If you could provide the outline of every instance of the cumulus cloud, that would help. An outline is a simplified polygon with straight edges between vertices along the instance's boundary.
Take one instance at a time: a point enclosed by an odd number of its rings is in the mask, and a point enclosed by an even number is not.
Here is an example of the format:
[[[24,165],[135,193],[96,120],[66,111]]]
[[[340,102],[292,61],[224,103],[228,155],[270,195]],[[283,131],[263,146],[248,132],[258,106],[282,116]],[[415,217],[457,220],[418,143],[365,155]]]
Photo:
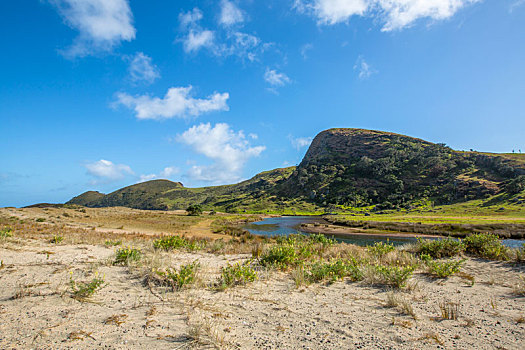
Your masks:
[[[226,101],[230,98],[228,93],[215,93],[203,99],[196,99],[191,96],[192,86],[186,87],[171,87],[163,98],[154,97],[147,95],[132,96],[126,93],[118,93],[117,98],[116,105],[123,105],[130,109],[134,110],[135,114],[138,119],[155,119],[157,120],[175,118],[196,117],[202,114],[215,111],[226,111],[230,109]]]
[[[376,70],[372,68],[370,64],[366,62],[363,56],[359,56],[353,68],[354,70],[358,72],[358,75],[359,79],[364,80],[368,79],[369,77],[377,72]]]
[[[203,48],[214,48],[214,32],[209,30],[191,29],[186,37],[183,42],[184,52],[189,53],[195,52]]]
[[[84,56],[99,52],[110,51],[122,41],[130,41],[134,39],[136,31],[133,25],[133,16],[127,0],[49,0],[50,3],[55,6],[67,25],[79,32],[79,34],[72,46],[63,53],[70,57]]]
[[[232,2],[227,0],[221,0],[221,11],[219,21],[220,24],[228,27],[238,23],[242,23],[244,20],[244,15],[242,11]]]
[[[143,81],[148,83],[152,83],[161,76],[158,68],[152,63],[152,59],[148,56],[141,52],[138,52],[131,58],[129,68],[129,73],[132,81],[137,82]]]
[[[274,87],[280,87],[290,83],[291,81],[289,77],[285,74],[281,72],[278,72],[275,70],[267,68],[264,75],[264,80],[268,83]]]
[[[289,135],[289,138],[293,147],[298,150],[299,150],[310,145],[313,139],[312,137],[294,137],[291,135]]]
[[[365,16],[379,19],[383,24],[382,31],[388,31],[399,30],[412,25],[419,19],[443,20],[451,17],[462,8],[471,4],[482,1],[483,0],[295,0],[295,7],[298,11],[309,14],[316,17],[319,24],[326,25],[331,25],[348,21],[352,16]]]
[[[109,182],[123,179],[128,175],[135,175],[131,168],[127,165],[123,164],[115,164],[112,162],[107,160],[101,159],[101,160],[91,163],[85,165],[88,174],[96,178],[97,180],[105,182]]]
[[[165,167],[160,173],[156,174],[148,174],[140,175],[138,183],[139,182],[143,182],[152,180],[157,179],[169,179],[173,177],[175,175],[180,173],[180,169],[176,167]]]
[[[204,28],[200,23],[203,17],[202,13],[197,7],[191,11],[179,14],[179,22],[182,35],[177,41],[182,42],[184,51],[189,54],[194,54],[202,50],[206,50],[213,55],[219,57],[225,57],[236,56],[244,60],[255,61],[257,57],[273,45],[269,43],[263,43],[257,36],[240,31],[237,25],[234,30],[232,25],[244,22],[244,16],[241,10],[237,8],[235,4],[230,1],[223,1],[222,6],[221,15],[218,22],[223,26],[216,31]]]
[[[214,127],[209,123],[194,126],[177,136],[177,141],[191,147],[193,151],[210,159],[213,163],[207,166],[193,165],[188,172],[188,176],[194,180],[215,183],[231,183],[240,180],[243,167],[250,158],[257,157],[265,150],[265,146],[251,146],[243,132],[244,131],[234,132],[227,123],[217,123]]]

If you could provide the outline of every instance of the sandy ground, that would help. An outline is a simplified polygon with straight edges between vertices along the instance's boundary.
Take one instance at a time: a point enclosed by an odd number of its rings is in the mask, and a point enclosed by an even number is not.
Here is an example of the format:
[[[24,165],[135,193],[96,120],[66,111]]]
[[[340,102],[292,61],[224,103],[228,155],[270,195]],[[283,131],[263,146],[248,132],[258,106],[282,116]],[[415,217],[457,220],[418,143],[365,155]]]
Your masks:
[[[171,349],[194,348],[277,349],[409,349],[432,348],[481,349],[523,349],[525,345],[525,298],[514,296],[513,289],[524,269],[509,264],[468,259],[463,271],[474,277],[474,284],[464,277],[452,277],[445,281],[431,279],[421,274],[415,274],[412,284],[417,286],[410,292],[397,292],[397,296],[413,306],[415,317],[404,315],[399,309],[386,307],[389,292],[386,288],[342,281],[328,285],[320,284],[297,288],[289,275],[275,271],[262,271],[258,282],[220,292],[206,287],[217,278],[220,267],[229,262],[250,258],[246,255],[215,255],[204,253],[165,253],[160,259],[174,266],[197,260],[201,263],[200,283],[190,289],[176,292],[146,286],[139,272],[124,266],[113,266],[114,248],[94,245],[54,245],[38,241],[30,241],[23,245],[4,243],[0,249],[0,285],[0,349],[7,349]],[[89,280],[96,272],[105,277],[106,284],[90,302],[80,302],[72,298],[69,286],[70,275],[76,280]],[[459,305],[458,320],[441,320],[439,304],[447,301]]]

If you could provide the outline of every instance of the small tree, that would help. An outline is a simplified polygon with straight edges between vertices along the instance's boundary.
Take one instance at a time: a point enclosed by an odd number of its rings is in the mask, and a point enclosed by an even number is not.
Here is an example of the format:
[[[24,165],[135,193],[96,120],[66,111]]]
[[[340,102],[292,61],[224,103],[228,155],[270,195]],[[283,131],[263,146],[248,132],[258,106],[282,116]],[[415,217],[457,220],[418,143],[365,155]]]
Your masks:
[[[188,215],[193,216],[200,216],[198,215],[202,214],[202,208],[200,205],[194,204],[195,205],[190,205],[186,210],[188,214]]]

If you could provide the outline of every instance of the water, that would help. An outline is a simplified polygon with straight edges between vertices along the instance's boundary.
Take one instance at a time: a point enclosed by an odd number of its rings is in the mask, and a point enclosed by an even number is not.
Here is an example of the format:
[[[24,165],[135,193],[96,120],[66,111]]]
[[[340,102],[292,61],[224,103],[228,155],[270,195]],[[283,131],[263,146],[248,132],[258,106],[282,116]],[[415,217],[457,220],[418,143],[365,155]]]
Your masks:
[[[314,223],[327,224],[321,217],[309,216],[286,216],[280,217],[267,218],[261,221],[248,224],[243,227],[251,233],[256,235],[273,237],[300,233],[305,234],[309,234],[301,230],[300,224],[305,223]],[[372,245],[376,242],[388,242],[397,246],[418,241],[415,237],[397,237],[373,235],[346,235],[342,236],[334,235],[336,241],[354,244],[362,246]],[[503,244],[509,247],[521,247],[525,241],[512,239],[504,239]],[[428,238],[431,239],[440,239],[438,238]]]

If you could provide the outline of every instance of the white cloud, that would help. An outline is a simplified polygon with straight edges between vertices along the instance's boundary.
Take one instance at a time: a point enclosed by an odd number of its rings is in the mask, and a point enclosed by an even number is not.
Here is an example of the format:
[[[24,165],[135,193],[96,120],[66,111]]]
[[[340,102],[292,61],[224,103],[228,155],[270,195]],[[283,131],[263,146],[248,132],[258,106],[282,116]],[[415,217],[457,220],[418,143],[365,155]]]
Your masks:
[[[225,57],[236,56],[244,60],[255,61],[258,55],[259,55],[269,48],[273,44],[267,43],[263,43],[257,36],[237,30],[232,30],[232,25],[241,23],[245,20],[242,12],[237,13],[234,9],[240,11],[233,3],[229,1],[222,2],[222,9],[227,12],[221,12],[221,16],[219,20],[223,28],[216,31],[206,29],[201,26],[200,22],[203,17],[202,13],[197,7],[189,12],[179,14],[179,19],[182,36],[175,41],[182,42],[184,51],[189,54],[193,54],[203,49],[218,57]]]
[[[274,87],[280,87],[290,83],[291,81],[289,77],[286,74],[278,72],[275,70],[267,68],[264,75],[264,80],[268,83]]]
[[[153,97],[148,95],[132,96],[125,93],[118,93],[117,98],[116,105],[121,104],[135,111],[137,119],[154,119],[159,120],[163,119],[193,117],[206,113],[216,111],[225,111],[229,110],[227,103],[229,97],[228,93],[215,93],[204,99],[196,99],[191,96],[192,85],[187,87],[174,87],[169,89],[164,98]]]
[[[100,180],[107,181],[114,181],[119,180],[124,178],[128,175],[133,175],[134,173],[131,168],[127,165],[123,164],[114,164],[113,162],[106,160],[102,159],[96,162],[86,164],[85,166],[89,175],[93,176]]]
[[[509,7],[509,13],[512,13],[518,8],[525,4],[525,0],[515,0]]]
[[[173,177],[173,175],[180,173],[180,169],[176,167],[165,167],[160,173],[156,174],[150,174],[140,175],[138,183],[139,182],[143,182],[152,180],[157,179],[169,179]]]
[[[183,45],[185,53],[192,53],[197,51],[203,48],[210,48],[214,47],[214,32],[209,30],[197,30],[191,29],[183,41]]]
[[[67,25],[76,30],[78,30],[79,34],[74,43],[69,49],[64,52],[68,57],[84,56],[99,52],[110,51],[118,44],[122,41],[130,41],[134,39],[136,31],[133,25],[133,16],[127,0],[49,0],[58,10],[60,14],[64,19]]]
[[[313,139],[312,137],[294,137],[291,135],[290,134],[288,138],[289,138],[293,147],[298,150],[299,150],[310,145]]]
[[[152,83],[160,77],[160,73],[157,67],[152,63],[152,59],[148,56],[141,52],[137,52],[133,57],[130,62],[129,69],[129,73],[132,81],[136,82],[143,81],[148,83]]]
[[[242,23],[244,20],[244,15],[242,11],[232,2],[227,0],[221,0],[221,11],[219,21],[220,24],[228,27],[238,23]]]
[[[425,18],[437,21],[447,19],[451,17],[462,8],[469,5],[483,0],[295,0],[295,7],[298,11],[310,14],[316,17],[319,24],[330,25],[346,22],[353,16],[365,16],[379,19],[383,24],[383,31],[399,30],[412,25],[418,20]]]
[[[359,79],[364,80],[368,79],[369,77],[377,72],[376,70],[372,68],[370,64],[366,62],[363,56],[359,56],[353,68],[354,70],[358,72],[358,75]]]
[[[187,175],[194,180],[216,183],[231,183],[240,180],[242,170],[246,162],[251,158],[259,156],[266,148],[263,146],[251,146],[242,131],[236,132],[232,130],[228,124],[222,123],[218,123],[212,127],[210,123],[194,126],[187,130],[182,134],[177,136],[178,141],[191,147],[193,151],[206,157],[213,161],[213,164],[206,166],[193,165],[190,169]]]
[[[309,43],[308,43],[304,45],[303,45],[300,50],[301,55],[305,61],[308,57],[308,51],[312,50],[313,48],[313,44]]]
[[[201,10],[197,8],[194,8],[193,10],[186,13],[180,13],[179,16],[179,22],[182,28],[190,27],[193,26],[203,18],[203,15]]]

